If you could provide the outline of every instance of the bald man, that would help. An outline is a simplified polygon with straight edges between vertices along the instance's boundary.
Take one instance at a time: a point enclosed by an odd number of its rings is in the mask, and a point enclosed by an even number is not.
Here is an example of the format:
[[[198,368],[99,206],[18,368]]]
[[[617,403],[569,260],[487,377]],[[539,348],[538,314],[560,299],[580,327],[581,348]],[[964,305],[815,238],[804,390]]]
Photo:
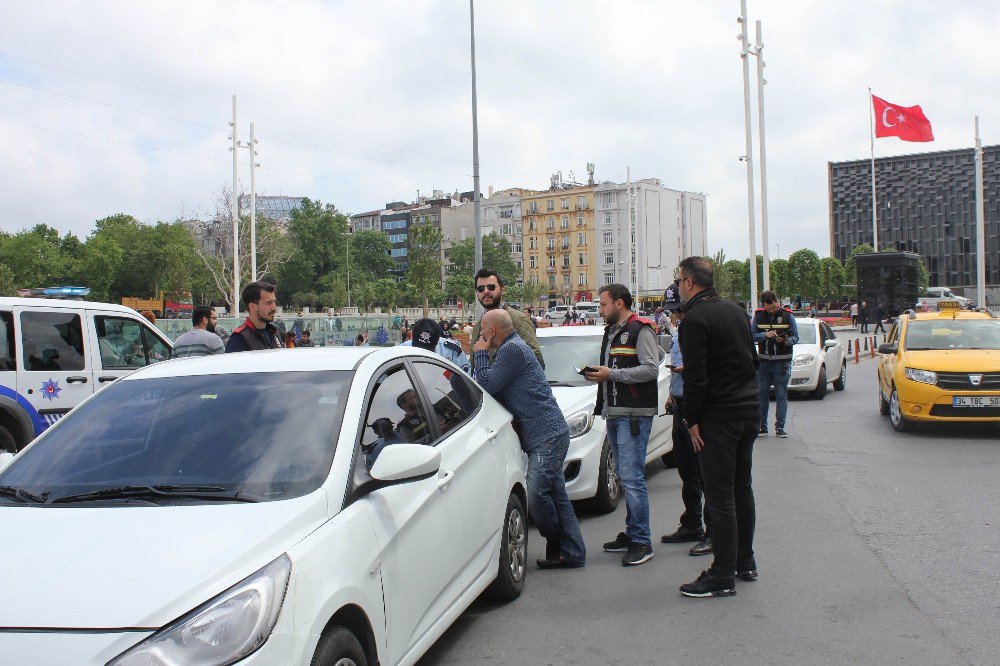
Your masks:
[[[540,568],[547,569],[584,567],[586,551],[579,525],[566,491],[563,468],[570,440],[568,426],[554,398],[541,365],[528,344],[515,332],[510,315],[501,308],[485,312],[481,324],[481,336],[473,345],[477,382],[513,414],[515,427],[520,432],[522,449],[528,454],[527,482],[529,514],[546,542],[546,558],[536,562]],[[489,355],[492,349],[495,353],[492,362]]]

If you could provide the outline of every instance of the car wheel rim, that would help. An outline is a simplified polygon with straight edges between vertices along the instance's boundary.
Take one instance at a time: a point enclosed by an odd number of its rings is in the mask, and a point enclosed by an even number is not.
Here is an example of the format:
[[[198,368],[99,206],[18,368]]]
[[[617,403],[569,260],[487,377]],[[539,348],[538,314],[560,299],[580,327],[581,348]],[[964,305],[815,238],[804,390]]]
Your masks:
[[[519,582],[524,575],[526,559],[526,548],[525,527],[523,517],[519,511],[513,510],[508,517],[507,529],[508,551],[508,562],[512,578],[515,582]]]
[[[334,666],[357,666],[356,662],[349,658],[340,658],[335,662]]]
[[[846,385],[846,365],[842,365],[842,369],[840,375],[840,382],[842,385]]]
[[[897,425],[902,421],[901,408],[899,402],[897,391],[893,390],[890,400],[890,413],[893,424]]]
[[[620,480],[616,471],[614,452],[609,448],[607,463],[607,487],[609,499],[612,501],[617,501],[621,491]]]

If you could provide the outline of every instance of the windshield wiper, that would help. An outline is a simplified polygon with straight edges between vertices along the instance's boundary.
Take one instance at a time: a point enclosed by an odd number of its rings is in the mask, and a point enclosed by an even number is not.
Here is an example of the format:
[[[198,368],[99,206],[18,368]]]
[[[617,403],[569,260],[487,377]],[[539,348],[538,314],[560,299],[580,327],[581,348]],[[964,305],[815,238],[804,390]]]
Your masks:
[[[50,503],[83,502],[97,500],[143,498],[141,499],[174,498],[220,501],[255,502],[263,501],[265,498],[237,491],[230,491],[222,487],[215,486],[179,485],[135,485],[110,488],[64,496],[53,499]]]
[[[0,496],[9,497],[20,501],[24,503],[30,502],[37,503],[43,503],[47,500],[45,496],[40,496],[16,487],[3,484],[0,488]]]

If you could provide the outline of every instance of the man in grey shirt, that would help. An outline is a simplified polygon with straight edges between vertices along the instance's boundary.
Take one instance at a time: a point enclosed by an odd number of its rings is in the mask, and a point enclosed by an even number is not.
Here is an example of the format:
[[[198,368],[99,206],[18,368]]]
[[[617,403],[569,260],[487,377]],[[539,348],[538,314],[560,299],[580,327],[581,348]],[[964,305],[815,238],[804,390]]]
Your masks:
[[[192,316],[193,328],[180,336],[174,341],[172,358],[181,358],[212,355],[224,353],[225,346],[220,337],[216,332],[217,314],[213,308],[203,305],[199,305],[194,308]]]
[[[603,545],[606,552],[625,552],[622,566],[636,566],[648,561],[652,556],[649,516],[649,502],[644,470],[648,441],[653,420],[661,403],[658,394],[658,365],[664,356],[650,322],[639,318],[632,310],[632,295],[622,283],[601,286],[599,313],[607,323],[601,350],[601,366],[585,374],[586,380],[601,383],[594,414],[606,417],[608,441],[614,452],[618,475],[626,498],[626,530],[614,540]]]

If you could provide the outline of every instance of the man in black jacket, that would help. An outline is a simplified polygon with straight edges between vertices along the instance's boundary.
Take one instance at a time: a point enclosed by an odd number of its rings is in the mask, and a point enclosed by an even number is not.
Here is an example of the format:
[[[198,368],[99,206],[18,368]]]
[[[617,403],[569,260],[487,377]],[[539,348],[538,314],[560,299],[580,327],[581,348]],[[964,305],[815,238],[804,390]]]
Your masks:
[[[242,292],[242,299],[247,304],[248,315],[246,321],[234,330],[226,345],[226,353],[283,348],[282,336],[274,325],[277,309],[275,285],[259,281],[255,281],[246,285]]]
[[[699,455],[707,505],[712,521],[714,562],[696,581],[681,586],[680,591],[688,597],[735,596],[734,574],[747,582],[758,578],[753,549],[755,507],[751,479],[752,451],[758,428],[758,410],[756,372],[757,360],[750,332],[750,322],[745,312],[735,304],[718,296],[714,289],[711,264],[703,257],[689,257],[680,263],[680,292],[685,304],[685,322],[679,333],[683,364],[684,395],[683,416],[690,433],[693,448]]]

